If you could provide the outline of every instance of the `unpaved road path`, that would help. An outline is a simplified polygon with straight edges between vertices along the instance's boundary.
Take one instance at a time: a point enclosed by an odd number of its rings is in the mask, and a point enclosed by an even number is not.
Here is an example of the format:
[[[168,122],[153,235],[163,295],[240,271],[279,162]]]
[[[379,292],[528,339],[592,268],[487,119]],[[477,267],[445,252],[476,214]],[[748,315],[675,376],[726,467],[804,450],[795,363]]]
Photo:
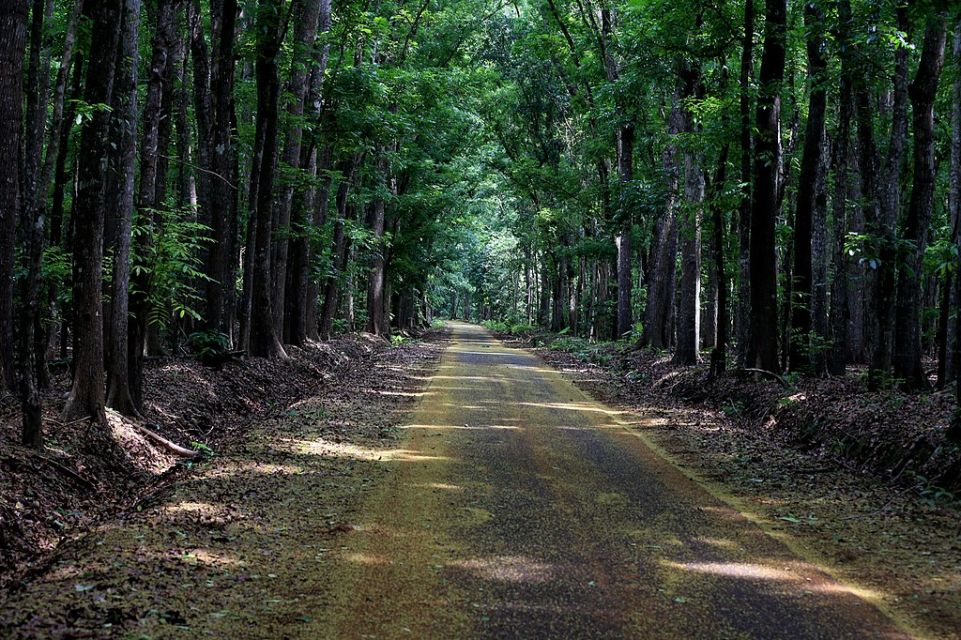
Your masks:
[[[403,437],[382,441],[385,423],[360,440],[331,430],[332,418],[321,405],[307,403],[146,510],[144,516],[112,524],[71,551],[44,576],[0,604],[0,637],[435,638],[908,638],[859,591],[831,579],[655,453],[630,426],[641,419],[599,405],[529,352],[505,347],[482,328],[454,322],[450,342],[426,388],[400,384],[367,393],[418,397],[400,427]],[[354,399],[345,414],[383,411],[375,402]],[[383,375],[410,379],[409,370],[387,363]]]
[[[325,637],[632,638],[894,638],[906,636],[867,601],[803,560],[661,458],[628,428],[631,419],[595,402],[529,352],[503,346],[481,327],[454,323],[453,341],[406,428],[412,433],[395,472],[368,503],[360,525],[341,554],[336,574],[341,596],[325,618]]]

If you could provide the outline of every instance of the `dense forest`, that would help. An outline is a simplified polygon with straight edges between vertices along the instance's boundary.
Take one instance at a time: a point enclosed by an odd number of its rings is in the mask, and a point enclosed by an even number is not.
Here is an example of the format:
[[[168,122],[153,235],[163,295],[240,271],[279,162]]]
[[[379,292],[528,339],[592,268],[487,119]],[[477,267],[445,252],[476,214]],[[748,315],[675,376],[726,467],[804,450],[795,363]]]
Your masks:
[[[23,403],[23,443],[39,448],[43,444],[41,401],[53,366],[69,366],[73,379],[63,419],[102,416],[106,406],[135,418],[142,405],[145,357],[194,353],[209,362],[244,356],[285,359],[285,349],[358,328],[383,337],[427,324],[437,315],[549,327],[553,331],[671,350],[677,364],[709,359],[713,377],[735,368],[765,374],[838,375],[855,366],[874,388],[926,389],[961,380],[961,279],[958,272],[961,217],[961,27],[954,3],[843,0],[704,2],[561,0],[344,1],[318,0],[8,0],[0,7],[0,238],[0,350],[4,385]]]

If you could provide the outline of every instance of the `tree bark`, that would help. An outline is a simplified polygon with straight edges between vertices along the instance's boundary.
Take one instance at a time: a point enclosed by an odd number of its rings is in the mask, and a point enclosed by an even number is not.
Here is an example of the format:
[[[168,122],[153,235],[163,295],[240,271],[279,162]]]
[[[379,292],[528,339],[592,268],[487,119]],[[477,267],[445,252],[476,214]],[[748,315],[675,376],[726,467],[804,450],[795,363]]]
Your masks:
[[[727,177],[727,166],[730,150],[730,143],[726,143],[722,148],[712,186],[712,195],[710,208],[712,216],[712,252],[716,282],[717,308],[717,315],[715,339],[711,356],[710,378],[715,379],[725,372],[727,364],[727,349],[730,320],[728,301],[729,283],[727,273],[725,255],[724,215],[720,199]]]
[[[806,43],[808,63],[809,104],[795,210],[793,284],[792,293],[789,368],[794,371],[809,371],[811,366],[811,344],[810,333],[812,329],[811,302],[812,292],[812,242],[813,216],[819,171],[822,162],[825,131],[826,95],[825,71],[827,62],[824,53],[825,42],[821,31],[823,18],[819,9],[811,2],[805,4],[805,26],[808,34]]]
[[[386,268],[386,247],[383,243],[385,227],[385,202],[383,197],[376,196],[371,206],[368,226],[372,234],[374,244],[367,286],[367,321],[366,330],[375,335],[385,337],[389,335],[389,327],[386,321],[385,304]],[[387,164],[382,150],[378,152],[376,179],[380,182],[387,179]]]
[[[37,194],[47,103],[47,90],[50,61],[47,42],[43,35],[45,20],[52,16],[53,6],[51,1],[33,0],[30,33],[30,50],[26,84],[26,117],[23,164],[20,177],[23,190],[19,201],[21,220],[21,232],[25,246],[26,275],[21,279],[20,296],[21,305],[17,346],[19,354],[20,374],[19,386],[22,414],[22,444],[39,449],[43,445],[42,422],[42,406],[38,386],[45,356],[45,342],[35,340],[35,333],[40,330],[39,289],[44,239],[44,209]]]
[[[110,114],[99,108],[83,126],[79,151],[78,186],[73,210],[74,226],[73,302],[74,368],[73,384],[64,409],[64,419],[68,421],[88,417],[105,421],[105,385],[103,347],[102,283],[104,219],[105,215],[104,187],[110,143]],[[118,0],[85,3],[84,12],[92,22],[90,55],[83,100],[88,104],[109,104],[112,95],[117,46],[119,41],[121,4]]]
[[[751,287],[750,341],[747,361],[752,367],[774,372],[779,372],[778,341],[776,250],[775,226],[779,210],[778,193],[778,170],[781,156],[780,133],[780,86],[784,77],[786,49],[786,0],[766,0],[765,33],[759,82],[760,86],[756,112],[757,132],[753,173],[750,255]]]
[[[356,156],[339,164],[340,175],[335,204],[337,216],[334,226],[332,245],[332,273],[327,278],[325,284],[323,303],[319,332],[321,339],[329,341],[333,330],[333,322],[337,312],[340,289],[340,281],[346,268],[348,255],[348,240],[346,234],[346,224],[350,217],[353,208],[348,206],[348,197],[352,183],[355,178],[355,172],[360,159]]]
[[[741,187],[737,221],[738,253],[738,272],[737,301],[735,309],[735,329],[736,361],[738,366],[746,367],[748,346],[750,339],[750,247],[752,186],[751,173],[753,162],[753,143],[751,113],[750,83],[753,70],[754,26],[754,0],[745,0],[743,34],[739,79],[739,110],[740,120],[739,135]]]
[[[27,35],[28,5],[27,0],[14,0],[0,4],[0,148],[7,150],[13,155],[0,165],[0,254],[0,364],[5,385],[12,390],[17,389],[17,376],[14,368],[13,301],[16,221],[19,214],[21,203],[19,164],[16,160],[17,151],[20,147],[20,136],[22,112],[22,67]]]
[[[0,313],[0,352],[4,382],[11,389],[17,389],[17,377],[14,369],[13,346],[13,301],[14,237],[16,222],[22,203],[20,188],[20,166],[15,157],[20,146],[21,120],[23,112],[23,96],[22,73],[29,8],[26,0],[16,0],[0,4],[0,148],[10,151],[13,155],[0,165],[0,240],[3,244],[0,248]],[[23,409],[22,436],[23,444],[38,448],[42,446],[40,403],[36,388],[31,364],[28,358],[21,376],[21,404]],[[27,349],[27,356],[31,355],[33,349]],[[36,277],[35,271],[29,277]],[[31,237],[36,235],[32,229]]]
[[[176,19],[179,2],[175,0],[159,0],[155,10],[155,25],[142,118],[139,170],[140,174],[137,195],[137,219],[140,225],[148,228],[135,238],[135,253],[140,256],[149,254],[153,233],[151,223],[155,216],[154,211],[162,204],[157,201],[157,188],[159,165],[160,130],[163,113],[163,95],[173,87],[167,86],[165,72],[175,39]],[[129,393],[138,412],[143,407],[143,365],[151,312],[150,297],[153,286],[149,273],[144,269],[132,273],[129,300],[131,318],[128,328],[128,361]]]
[[[921,360],[921,300],[923,257],[932,213],[936,175],[934,152],[934,103],[943,62],[946,36],[946,25],[943,16],[930,16],[925,32],[924,41],[919,68],[909,89],[909,96],[912,106],[912,123],[914,135],[914,165],[913,184],[908,211],[905,219],[903,238],[911,247],[902,252],[903,264],[898,275],[893,365],[895,376],[903,379],[906,388],[926,388],[927,383]]]
[[[113,150],[115,174],[112,183],[114,193],[110,194],[113,213],[117,219],[116,232],[111,249],[113,256],[113,270],[111,286],[110,324],[107,369],[107,404],[124,415],[135,415],[139,412],[130,391],[128,347],[130,255],[135,183],[137,120],[138,37],[141,6],[140,0],[123,0],[123,27],[118,55],[114,95],[114,129],[117,133]]]
[[[303,118],[311,66],[303,61],[313,62],[321,0],[302,0],[294,6],[293,57],[285,94],[286,100],[285,111],[289,122],[280,163],[288,170],[306,170],[306,163],[302,162]],[[285,299],[291,232],[291,215],[297,188],[296,181],[284,181],[274,207],[274,217],[276,221],[276,234],[272,249],[272,275],[273,279],[272,300],[275,329],[279,335],[283,335],[286,304]]]
[[[668,125],[669,140],[663,155],[663,164],[667,182],[667,195],[666,210],[656,224],[654,244],[651,253],[650,282],[648,293],[643,334],[640,344],[660,349],[669,348],[673,343],[673,318],[676,278],[676,265],[678,234],[678,205],[680,185],[678,153],[674,139],[684,128],[684,117],[681,104],[683,97],[679,88],[675,93]]]
[[[210,143],[200,142],[206,148],[203,156],[209,172],[205,184],[204,197],[201,204],[205,211],[204,216],[211,228],[211,245],[205,253],[204,271],[208,278],[204,287],[205,308],[204,325],[207,330],[229,335],[232,331],[227,320],[231,315],[227,308],[227,291],[231,289],[233,270],[230,266],[236,234],[233,225],[237,209],[237,187],[232,181],[234,109],[233,91],[235,70],[234,49],[238,4],[236,0],[221,0],[211,6],[212,18],[211,22],[213,58],[209,64],[205,61],[195,62],[195,69],[210,70],[209,91],[201,91],[198,100],[208,100],[209,112],[205,124],[209,129]],[[198,41],[193,55],[205,55],[205,48]]]
[[[954,243],[958,248],[957,255],[961,256],[961,73],[956,73],[952,91],[951,138],[951,162],[949,182],[949,211],[953,220],[955,232]],[[949,357],[945,365],[945,383],[954,375],[958,380],[961,389],[961,333],[958,329],[961,323],[961,274],[956,272],[953,279],[957,284],[953,293],[956,321],[953,326],[949,325],[945,338]],[[956,70],[961,68],[961,21],[955,28],[953,47],[953,57]]]
[[[252,356],[275,358],[287,358],[275,328],[271,290],[272,283],[271,252],[273,233],[271,212],[276,165],[276,154],[278,127],[278,106],[279,90],[278,57],[283,35],[282,19],[283,3],[278,0],[260,0],[257,24],[257,55],[255,67],[257,90],[257,104],[256,127],[263,141],[256,202],[250,215],[256,222],[256,249],[253,257],[254,263],[250,346],[249,351]]]

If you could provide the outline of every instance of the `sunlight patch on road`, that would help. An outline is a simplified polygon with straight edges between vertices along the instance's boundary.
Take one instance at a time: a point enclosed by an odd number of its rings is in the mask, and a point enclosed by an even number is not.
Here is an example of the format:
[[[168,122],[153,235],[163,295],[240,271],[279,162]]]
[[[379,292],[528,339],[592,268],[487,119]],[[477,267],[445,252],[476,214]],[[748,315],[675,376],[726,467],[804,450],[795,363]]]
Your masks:
[[[777,581],[794,585],[803,593],[812,594],[817,593],[831,595],[848,595],[872,602],[882,601],[883,595],[874,590],[836,582],[823,574],[814,566],[804,563],[792,562],[790,566],[779,568],[768,564],[736,562],[693,562],[683,563],[668,561],[662,561],[666,566],[691,572],[747,580]]]
[[[429,395],[433,395],[432,392],[414,392],[392,391],[375,390],[374,393],[378,395],[404,397],[417,398]]]
[[[450,562],[449,566],[467,571],[477,577],[487,580],[512,583],[544,583],[550,581],[553,577],[555,572],[552,565],[536,561],[526,556],[493,556],[488,558],[481,558],[466,560],[458,560]]]
[[[523,428],[515,425],[471,425],[467,424],[461,425],[445,425],[423,424],[410,424],[398,426],[399,429],[414,429],[437,430],[519,430]]]
[[[369,566],[374,566],[392,564],[390,560],[384,556],[380,555],[363,553],[353,553],[345,555],[345,559],[353,563]]]
[[[335,458],[348,458],[358,460],[391,462],[395,461],[408,462],[451,460],[445,456],[436,456],[409,449],[374,449],[353,444],[328,441],[321,438],[313,441],[290,439],[280,441],[278,448],[284,451]]]
[[[458,492],[464,491],[464,487],[458,485],[439,482],[431,482],[429,483],[413,483],[411,486],[419,488],[426,488],[445,491]]]
[[[518,405],[548,409],[574,411],[598,413],[614,416],[627,414],[629,412],[616,410],[606,409],[600,406],[588,403],[572,403],[528,402],[519,402]]]
[[[734,562],[724,563],[718,562],[692,563],[679,563],[665,560],[664,564],[675,569],[681,569],[692,572],[744,579],[761,580],[800,581],[801,577],[787,571],[759,564]]]
[[[497,382],[498,383],[511,381],[510,378],[502,376],[483,376],[461,375],[456,375],[452,376],[448,375],[437,375],[433,379],[438,380],[467,381],[469,380],[474,381]]]
[[[241,560],[235,555],[227,552],[204,548],[196,548],[185,552],[181,557],[182,562],[189,565],[220,566],[232,566],[236,567],[245,566],[245,562]]]
[[[200,477],[207,479],[220,478],[227,478],[252,474],[275,475],[273,474],[300,475],[306,473],[305,468],[299,465],[267,463],[252,461],[221,461],[216,466],[204,471]]]

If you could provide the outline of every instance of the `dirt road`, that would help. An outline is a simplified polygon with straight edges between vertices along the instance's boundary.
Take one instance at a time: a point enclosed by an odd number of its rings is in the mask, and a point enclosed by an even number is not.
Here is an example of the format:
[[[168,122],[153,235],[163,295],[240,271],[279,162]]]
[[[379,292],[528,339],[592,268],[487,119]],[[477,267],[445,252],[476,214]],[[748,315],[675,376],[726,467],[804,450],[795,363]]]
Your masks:
[[[452,339],[427,385],[408,382],[425,375],[402,363],[378,362],[388,386],[342,393],[344,408],[334,411],[334,400],[302,403],[235,452],[220,457],[170,493],[144,505],[142,514],[103,526],[97,534],[69,548],[51,570],[0,603],[0,637],[255,638],[908,638],[873,605],[870,594],[837,583],[653,452],[631,426],[644,418],[621,414],[595,402],[529,352],[507,348],[478,326],[454,323]],[[375,398],[417,398],[396,432]]]
[[[406,428],[412,432],[405,451],[396,458],[396,471],[369,503],[336,568],[339,597],[321,626],[325,637],[634,638],[887,638],[906,637],[859,593],[808,564],[658,456],[629,427],[633,418],[599,405],[528,352],[504,347],[481,327],[455,323],[453,341]]]

